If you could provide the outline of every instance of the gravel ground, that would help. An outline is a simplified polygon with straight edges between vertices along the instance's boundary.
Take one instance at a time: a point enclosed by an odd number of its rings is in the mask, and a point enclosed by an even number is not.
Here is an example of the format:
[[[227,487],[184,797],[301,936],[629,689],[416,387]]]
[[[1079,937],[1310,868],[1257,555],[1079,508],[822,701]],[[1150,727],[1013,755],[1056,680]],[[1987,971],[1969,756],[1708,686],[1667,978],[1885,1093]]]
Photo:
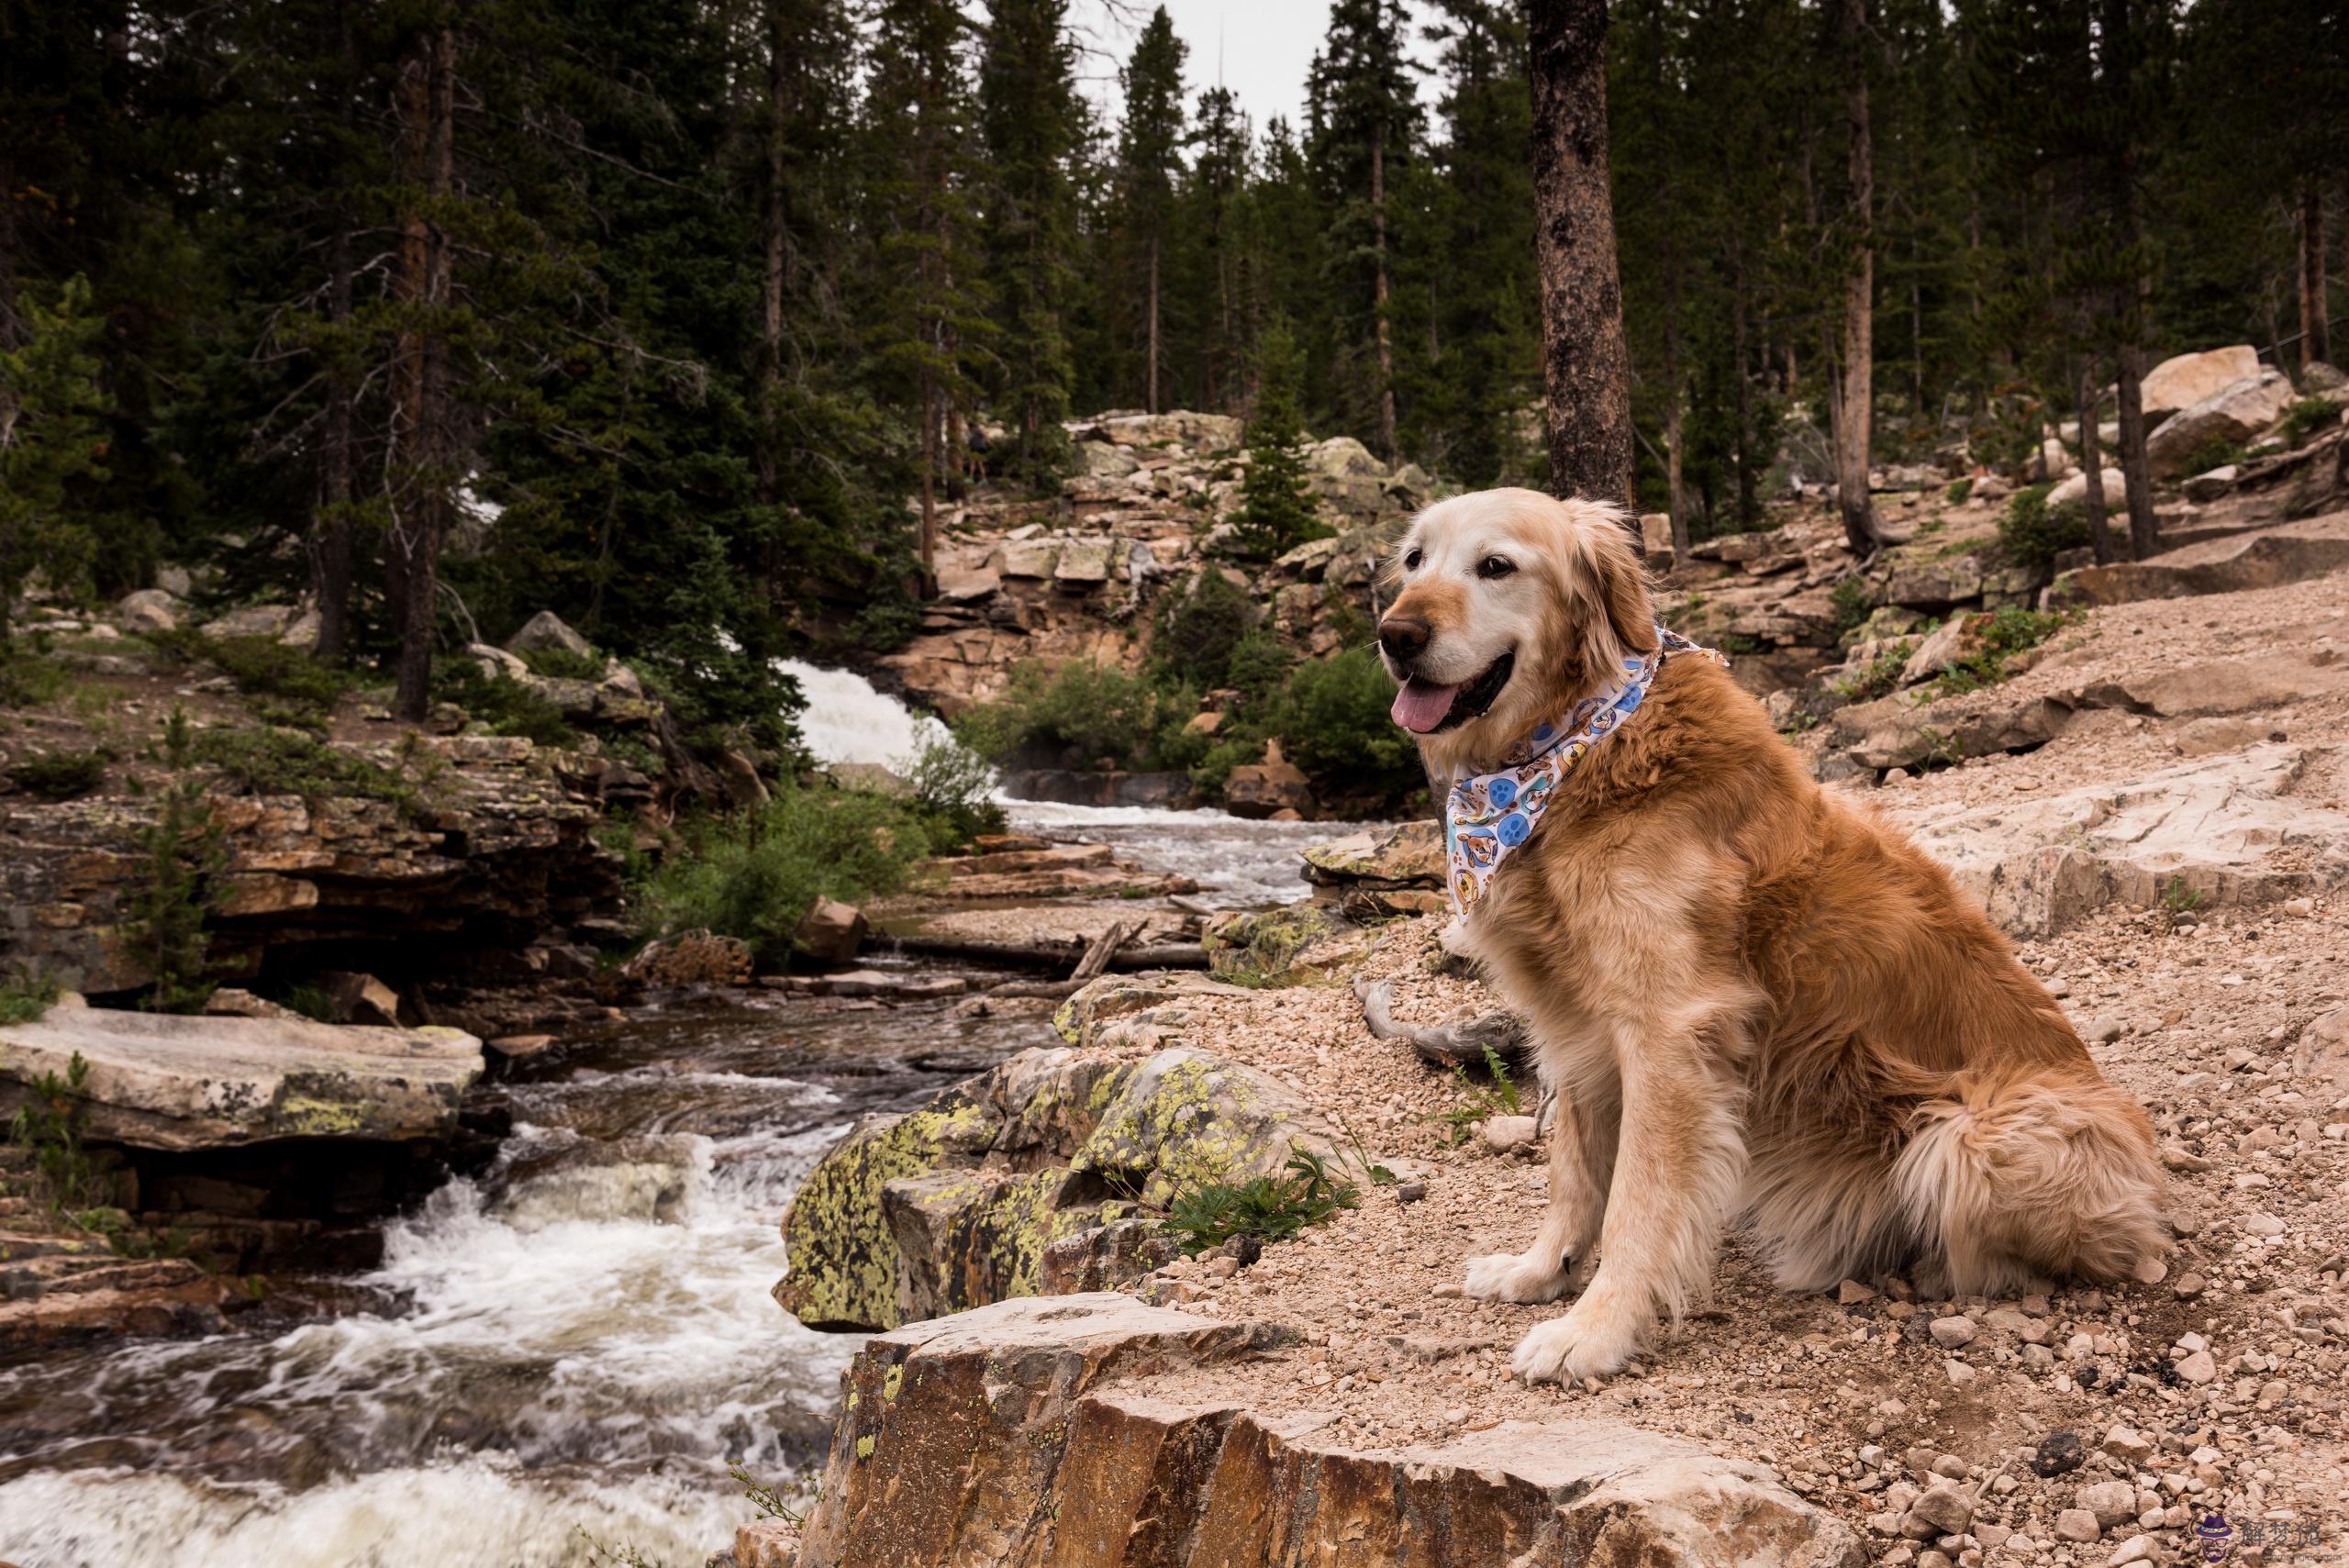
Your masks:
[[[2233,1561],[2349,1563],[2349,1447],[2344,1447],[2343,1373],[2349,1364],[2349,1042],[2310,1025],[2349,998],[2349,891],[2278,906],[2199,913],[2117,908],[2020,951],[2070,1010],[2107,1072],[2147,1105],[2164,1141],[2177,1241],[2162,1283],[2003,1300],[1920,1300],[1904,1278],[1850,1281],[1833,1296],[1790,1296],[1773,1289],[1731,1234],[1712,1306],[1665,1334],[1637,1369],[1600,1385],[1524,1387],[1507,1373],[1508,1350],[1526,1329],[1564,1308],[1471,1302],[1458,1294],[1465,1257],[1524,1246],[1545,1202],[1539,1151],[1497,1151],[1449,1120],[1479,1090],[1369,1036],[1350,990],[1314,985],[1199,1003],[1184,1037],[1285,1079],[1418,1188],[1369,1187],[1360,1206],[1232,1274],[1222,1259],[1180,1263],[1145,1285],[1202,1310],[1294,1325],[1301,1342],[1250,1373],[1246,1396],[1257,1407],[1322,1417],[1330,1436],[1361,1450],[1404,1450],[1507,1420],[1603,1415],[1775,1465],[1795,1488],[1867,1529],[1884,1564],[2164,1562],[2199,1554],[2206,1517],[2222,1514]],[[2076,683],[2121,659],[2174,664],[2349,641],[2349,576],[2263,593],[2099,611],[2001,695]],[[2034,754],[1987,759],[1871,793],[1887,806],[1949,809],[2145,772],[2176,762],[2188,723],[2097,714]],[[1397,980],[1397,1015],[1430,1023],[1497,1005],[1478,984],[1432,973],[1436,919],[1392,926],[1366,970]],[[2349,709],[2327,698],[2257,717],[2320,748],[2349,740]],[[2349,790],[2337,751],[2312,765],[2298,794],[2338,806]],[[1230,1399],[1229,1379],[1182,1373],[1156,1384],[1170,1397]]]

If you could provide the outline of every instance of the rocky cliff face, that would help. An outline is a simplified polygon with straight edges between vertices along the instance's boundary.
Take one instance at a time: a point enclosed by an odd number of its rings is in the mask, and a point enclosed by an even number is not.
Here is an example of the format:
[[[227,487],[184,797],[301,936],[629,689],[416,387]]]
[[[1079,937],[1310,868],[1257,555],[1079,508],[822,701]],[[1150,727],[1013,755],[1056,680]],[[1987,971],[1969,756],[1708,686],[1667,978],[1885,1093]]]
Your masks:
[[[880,661],[910,696],[951,716],[1005,693],[1014,667],[1034,661],[1049,667],[1077,660],[1131,668],[1145,651],[1146,605],[1158,584],[1208,565],[1244,581],[1301,646],[1318,655],[1337,646],[1332,612],[1345,604],[1364,608],[1381,549],[1405,517],[1436,493],[1432,480],[1412,464],[1391,471],[1352,438],[1335,438],[1310,448],[1308,482],[1334,538],[1309,542],[1268,567],[1229,555],[1221,519],[1239,506],[1239,486],[1248,461],[1239,422],[1224,416],[1180,413],[1109,415],[1072,427],[1078,465],[1057,497],[1042,500],[981,495],[950,518],[939,559],[940,593],[908,647]]]
[[[262,795],[207,798],[226,873],[208,926],[213,966],[223,977],[250,977],[274,964],[381,971],[395,982],[432,980],[446,995],[477,984],[587,973],[594,962],[582,943],[623,933],[619,860],[593,840],[610,762],[507,737],[447,737],[426,740],[412,800]],[[8,799],[0,807],[0,968],[21,963],[90,995],[128,992],[151,980],[151,961],[132,940],[130,900],[151,870],[152,855],[139,841],[159,815],[151,799],[111,797],[50,803]]]

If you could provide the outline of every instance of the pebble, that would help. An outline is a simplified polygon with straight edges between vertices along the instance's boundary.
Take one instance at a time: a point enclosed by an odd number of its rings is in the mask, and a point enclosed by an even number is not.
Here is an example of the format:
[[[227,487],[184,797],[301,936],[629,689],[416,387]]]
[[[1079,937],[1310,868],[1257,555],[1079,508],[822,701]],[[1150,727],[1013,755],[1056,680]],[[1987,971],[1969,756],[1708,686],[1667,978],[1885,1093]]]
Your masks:
[[[1963,1532],[1971,1522],[1976,1506],[1967,1490],[1945,1480],[1923,1492],[1907,1512],[1902,1523],[1902,1533],[1915,1539],[1929,1539]]]
[[[1533,1116],[1498,1116],[1488,1118],[1484,1125],[1484,1139],[1488,1147],[1497,1152],[1510,1151],[1532,1143],[1537,1134],[1537,1121]]]
[[[2100,1529],[2132,1520],[2139,1511],[2135,1487],[2127,1482],[2111,1481],[2089,1485],[2079,1489],[2075,1499],[2076,1507],[2092,1514]]]
[[[2151,1458],[2154,1451],[2154,1444],[2127,1425],[2116,1424],[2110,1428],[2101,1446],[2104,1451],[2135,1464],[2141,1464]]]
[[[1933,1318],[1928,1329],[1935,1342],[1945,1349],[1960,1349],[1973,1342],[1978,1334],[1976,1325],[1971,1318],[1962,1315]]]
[[[2084,1445],[2077,1434],[2070,1430],[2059,1429],[2049,1432],[2042,1440],[2031,1462],[2033,1472],[2043,1477],[2052,1477],[2077,1470],[2085,1461]]]
[[[1839,1305],[1849,1306],[1863,1304],[1876,1299],[1877,1292],[1870,1286],[1854,1280],[1845,1279],[1838,1285],[1837,1297]]]
[[[1400,1184],[1395,1191],[1398,1203],[1408,1204],[1419,1202],[1427,1196],[1427,1187],[1423,1182],[1413,1181]]]
[[[2217,1375],[2216,1361],[2208,1350],[2195,1351],[2175,1364],[2174,1372],[2181,1380],[2198,1385],[2211,1382]]]
[[[2154,1561],[2155,1553],[2154,1542],[2149,1535],[2140,1534],[2131,1538],[2121,1545],[2109,1561],[2109,1568],[2124,1568],[2128,1564]]]
[[[2064,1510],[2057,1515],[2054,1527],[2054,1533],[2062,1540],[2084,1543],[2096,1541],[2100,1537],[2101,1529],[2094,1514],[2087,1509],[2075,1507]]]

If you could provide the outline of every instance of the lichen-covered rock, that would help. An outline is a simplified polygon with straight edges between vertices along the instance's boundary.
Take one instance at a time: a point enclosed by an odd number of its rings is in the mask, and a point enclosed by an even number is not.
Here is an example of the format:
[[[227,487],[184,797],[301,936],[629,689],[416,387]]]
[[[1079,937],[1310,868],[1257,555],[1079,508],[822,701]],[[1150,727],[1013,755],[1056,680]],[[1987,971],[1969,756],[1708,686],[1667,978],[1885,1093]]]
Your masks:
[[[1208,955],[1212,973],[1251,986],[1306,984],[1329,979],[1359,966],[1375,938],[1375,930],[1348,919],[1334,904],[1301,902],[1267,910],[1236,915],[1210,923],[1202,933],[1202,945]]]
[[[1247,989],[1188,971],[1162,971],[1123,974],[1105,974],[1082,988],[1062,1004],[1052,1021],[1062,1038],[1075,1045],[1097,1043],[1102,1029],[1119,1019],[1138,1018],[1166,1029],[1178,1029],[1194,1015],[1186,1004],[1203,999],[1240,997],[1247,995]]]
[[[1021,1563],[1045,1568],[1376,1563],[1406,1568],[1668,1563],[1746,1568],[1854,1568],[1866,1558],[1849,1528],[1804,1503],[1759,1466],[1716,1457],[1683,1441],[1602,1420],[1505,1424],[1440,1448],[1360,1454],[1320,1438],[1290,1412],[1250,1409],[1243,1396],[1209,1406],[1158,1397],[1133,1385],[1152,1373],[1241,1363],[1283,1348],[1285,1335],[1264,1323],[1215,1321],[1106,1293],[1006,1303],[874,1338],[852,1363],[818,1501],[807,1521],[796,1568]]]
[[[1261,1072],[1186,1047],[1120,1062],[1058,1048],[1027,1051],[908,1114],[868,1118],[824,1156],[796,1195],[783,1223],[791,1271],[774,1290],[778,1301],[806,1323],[821,1328],[880,1328],[1038,1292],[1047,1249],[1095,1228],[1164,1209],[1178,1191],[1212,1182],[1240,1182],[1282,1170],[1297,1147],[1332,1154],[1330,1132],[1296,1093]]]
[[[1308,848],[1304,853],[1304,874],[1319,899],[1337,901],[1351,915],[1430,912],[1443,906],[1445,879],[1442,829],[1440,821],[1427,819],[1407,822],[1383,831],[1360,832]]]
[[[64,1081],[77,1054],[88,1066],[82,1096],[86,1138],[162,1151],[228,1147],[284,1139],[335,1138],[390,1141],[444,1138],[455,1129],[461,1095],[484,1068],[479,1040],[454,1029],[338,1027],[299,1018],[271,1019],[183,1016],[58,1006],[35,1023],[0,1027],[0,1106],[11,1110],[46,1075]]]

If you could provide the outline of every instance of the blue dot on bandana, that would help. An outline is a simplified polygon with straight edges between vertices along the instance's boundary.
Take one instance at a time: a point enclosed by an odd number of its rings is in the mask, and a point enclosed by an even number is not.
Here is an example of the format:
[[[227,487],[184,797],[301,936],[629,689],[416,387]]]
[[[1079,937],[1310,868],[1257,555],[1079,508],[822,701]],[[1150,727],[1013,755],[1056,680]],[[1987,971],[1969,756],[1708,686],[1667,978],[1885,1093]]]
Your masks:
[[[1497,824],[1497,834],[1503,845],[1512,849],[1522,844],[1531,834],[1531,823],[1522,813],[1511,812]]]
[[[1534,734],[1534,739],[1538,741],[1547,741],[1556,733],[1552,725],[1545,722],[1539,725]]]
[[[1506,777],[1495,778],[1488,786],[1487,795],[1493,806],[1505,808],[1512,805],[1517,798],[1518,789],[1514,781]]]

